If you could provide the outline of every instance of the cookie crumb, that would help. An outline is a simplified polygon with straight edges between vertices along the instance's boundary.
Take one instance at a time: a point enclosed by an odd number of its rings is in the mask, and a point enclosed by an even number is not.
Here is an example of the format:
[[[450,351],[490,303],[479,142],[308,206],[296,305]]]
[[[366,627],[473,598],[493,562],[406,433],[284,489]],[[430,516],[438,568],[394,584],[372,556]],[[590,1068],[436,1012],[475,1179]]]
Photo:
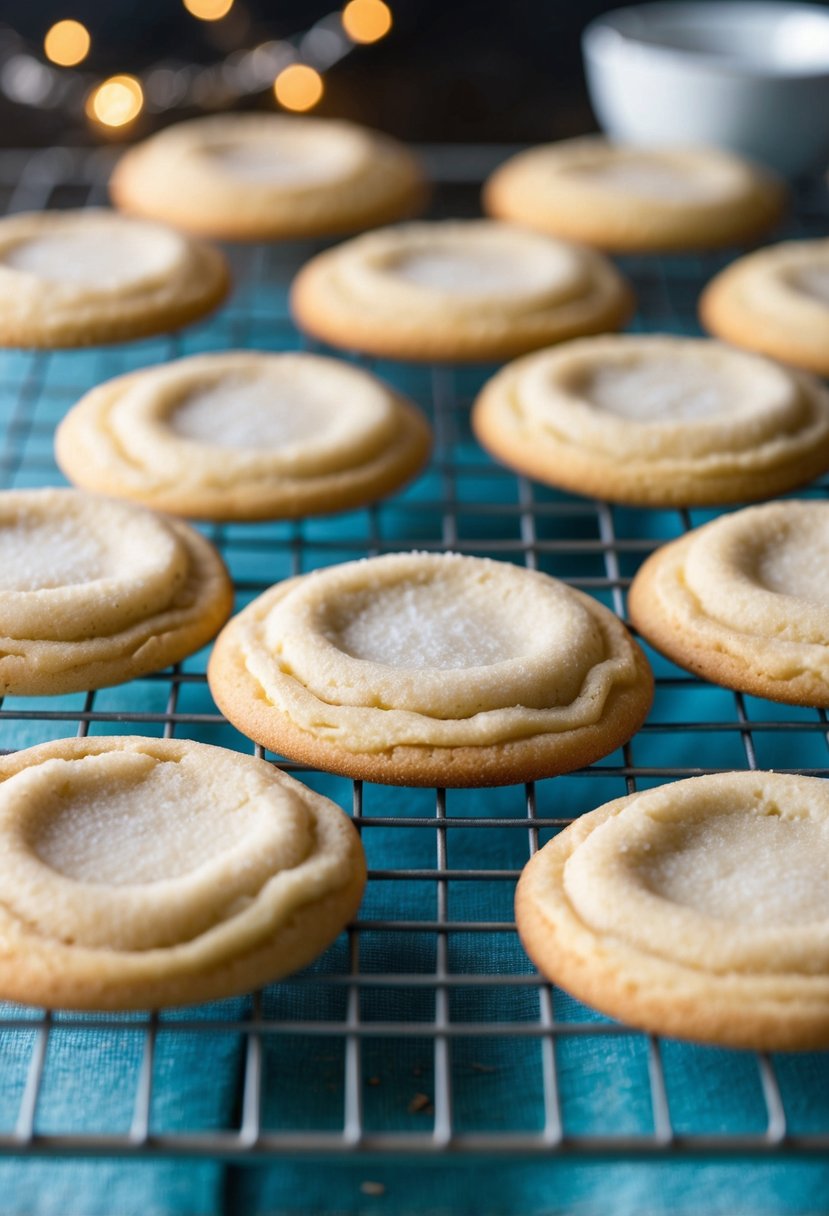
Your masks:
[[[360,1189],[361,1193],[371,1196],[380,1196],[384,1194],[386,1189],[385,1185],[379,1182],[373,1181],[365,1181],[360,1184]]]
[[[427,1094],[421,1093],[416,1093],[408,1104],[408,1113],[433,1113],[433,1107],[431,1098]]]
[[[367,1078],[367,1085],[372,1087],[376,1087],[380,1085],[382,1080],[377,1076],[372,1076]]]

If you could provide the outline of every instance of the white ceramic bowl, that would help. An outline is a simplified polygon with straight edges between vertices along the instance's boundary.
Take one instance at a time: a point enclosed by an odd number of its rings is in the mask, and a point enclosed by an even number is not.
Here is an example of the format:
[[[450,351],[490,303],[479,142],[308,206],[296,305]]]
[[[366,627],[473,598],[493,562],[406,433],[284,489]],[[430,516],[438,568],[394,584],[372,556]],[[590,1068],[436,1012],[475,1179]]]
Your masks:
[[[738,2],[656,3],[615,10],[590,23],[583,35],[583,53],[591,98],[599,123],[612,139],[641,144],[714,144],[765,163],[787,176],[826,166],[829,156],[829,9],[813,4],[774,2]]]

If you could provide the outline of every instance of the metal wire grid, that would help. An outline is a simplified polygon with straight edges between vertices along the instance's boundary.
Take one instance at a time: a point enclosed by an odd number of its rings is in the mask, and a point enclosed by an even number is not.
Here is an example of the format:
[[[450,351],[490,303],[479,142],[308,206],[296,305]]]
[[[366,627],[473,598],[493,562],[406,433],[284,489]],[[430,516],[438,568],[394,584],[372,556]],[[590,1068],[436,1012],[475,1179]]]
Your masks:
[[[0,1033],[26,1043],[14,1119],[0,1134],[0,1153],[212,1157],[246,1161],[279,1154],[440,1154],[445,1152],[635,1158],[697,1155],[822,1154],[829,1148],[829,1112],[820,1126],[793,1124],[786,1107],[797,1104],[798,1067],[788,1058],[740,1055],[740,1069],[753,1070],[758,1101],[745,1130],[701,1114],[676,1121],[671,1084],[673,1045],[592,1015],[532,973],[517,943],[510,911],[512,887],[526,858],[581,810],[647,784],[733,767],[784,769],[793,739],[814,759],[806,772],[827,775],[825,712],[790,710],[710,687],[657,659],[657,698],[653,716],[634,741],[608,760],[565,778],[497,792],[414,792],[398,807],[398,792],[327,778],[294,763],[283,766],[340,797],[363,835],[370,861],[369,899],[345,941],[304,975],[245,1000],[194,1011],[94,1017],[3,1007]],[[452,368],[413,373],[418,399],[433,411],[437,453],[424,490],[349,516],[346,535],[305,520],[267,532],[235,525],[208,530],[231,565],[242,600],[262,591],[276,578],[343,558],[409,547],[490,554],[558,574],[625,613],[625,592],[637,563],[663,539],[701,522],[704,512],[634,512],[543,490],[486,460],[468,437],[468,377]],[[130,685],[53,703],[7,701],[0,709],[0,731],[31,732],[31,743],[77,730],[175,734],[250,747],[224,723],[206,693],[202,660]],[[88,384],[71,356],[29,355],[0,379],[4,399],[0,478],[3,486],[54,482],[50,437],[55,420]],[[117,1051],[135,1056],[130,1118],[121,1130],[95,1125],[92,1096],[78,1093],[78,1125],[54,1128],[42,1116],[56,1036],[113,1035]],[[156,1117],[157,1060],[163,1045],[183,1033],[202,1036],[206,1060],[219,1036],[233,1042],[233,1109],[207,1127],[164,1127]],[[287,273],[297,251],[237,250],[238,294],[228,310],[194,339],[197,345],[298,345],[281,298],[268,293]],[[8,211],[101,201],[107,156],[52,151],[0,158],[0,186]],[[642,304],[641,327],[687,331],[693,327],[693,301],[714,260],[631,261]],[[624,1040],[645,1076],[646,1109],[606,1126],[574,1124],[569,1109],[589,1084],[598,1110],[613,1086],[567,1058],[572,1044],[598,1062]],[[279,1045],[302,1043],[301,1059],[334,1062],[323,1111],[313,1121],[273,1113],[274,1062],[283,1085],[291,1069]],[[488,1128],[468,1117],[469,1093],[517,1062],[539,1079],[527,1113],[506,1112]],[[491,150],[433,153],[455,212],[475,209],[469,185],[498,155]],[[106,375],[190,349],[173,335],[161,343],[121,349],[106,360]],[[418,863],[395,864],[400,833],[427,839]],[[731,1054],[692,1047],[699,1077]],[[813,200],[801,210],[803,233],[822,223],[822,204]],[[508,864],[480,863],[486,837],[497,839]],[[373,1098],[398,1059],[406,1061],[391,1081],[385,1108]],[[425,1089],[398,1115],[394,1104],[416,1087]],[[312,1056],[319,1044],[334,1044],[329,1057]],[[807,1068],[825,1067],[825,1058],[810,1057]]]

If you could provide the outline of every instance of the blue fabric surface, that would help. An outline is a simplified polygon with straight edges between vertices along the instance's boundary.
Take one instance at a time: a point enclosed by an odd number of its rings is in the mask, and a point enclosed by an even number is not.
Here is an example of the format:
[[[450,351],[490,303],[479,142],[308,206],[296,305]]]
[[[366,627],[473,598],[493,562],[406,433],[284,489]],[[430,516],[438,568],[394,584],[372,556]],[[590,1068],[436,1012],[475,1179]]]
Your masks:
[[[225,1170],[218,1163],[207,1161],[182,1165],[172,1160],[134,1164],[112,1159],[95,1161],[42,1160],[0,1162],[0,1209],[9,1216],[67,1216],[127,1216],[133,1212],[148,1216],[167,1216],[171,1213],[211,1213],[221,1212]],[[63,1027],[58,1013],[50,1033],[35,1121],[36,1132],[56,1136],[79,1133],[125,1134],[130,1131],[144,1039],[140,1018],[123,1018],[123,1029],[96,1029],[94,1016],[85,1019],[83,1027]],[[152,1128],[159,1133],[180,1129],[208,1130],[224,1126],[235,1101],[240,1054],[239,1037],[210,1033],[158,1033],[153,1064]],[[37,1030],[0,1030],[0,1130],[11,1130],[15,1125]],[[238,999],[191,1012],[194,1021],[218,1014],[237,1017],[244,1002]],[[14,1007],[5,1005],[0,1015],[14,1013]]]
[[[217,1216],[221,1213],[501,1213],[624,1216],[671,1213],[796,1215],[829,1211],[829,1165],[812,1161],[615,1162],[288,1159],[253,1167],[194,1161],[0,1161],[1,1210],[11,1216],[70,1212],[76,1216]],[[212,322],[175,338],[104,350],[44,356],[0,355],[0,424],[7,429],[8,485],[53,484],[60,480],[51,462],[51,429],[77,395],[109,376],[180,354],[226,346],[295,347],[297,339],[285,323],[284,290],[243,280],[234,302]],[[274,581],[301,569],[362,556],[378,530],[385,547],[443,543],[443,517],[428,504],[440,499],[444,484],[435,468],[380,510],[294,524],[226,528],[214,532],[237,580]],[[124,1133],[132,1118],[142,1041],[128,1019],[116,1029],[61,1029],[59,1016],[51,1036],[35,1125],[39,1132]],[[426,1030],[436,1011],[432,987],[364,989],[359,1012],[364,1022],[424,1021],[424,1037],[366,1036],[362,1049],[362,1092],[366,1131],[429,1132],[435,1079],[432,1041]],[[597,1036],[562,1037],[557,1052],[564,1128],[569,1136],[647,1134],[653,1131],[644,1036]],[[162,1016],[156,1049],[151,1126],[154,1133],[237,1128],[243,1049],[238,1035],[167,1030]],[[540,1039],[505,1035],[453,1040],[451,1058],[456,1132],[538,1132],[544,1119]],[[754,1056],[666,1042],[664,1056],[672,1118],[678,1133],[759,1133],[764,1128],[765,1108]],[[339,1132],[343,1121],[344,1038],[340,1035],[274,1034],[263,1037],[263,1128]],[[732,694],[716,688],[661,686],[651,720],[667,728],[642,734],[631,744],[632,763],[645,768],[746,767]],[[518,502],[515,478],[490,476],[490,463],[472,442],[462,410],[449,454],[457,464],[458,537],[472,552],[505,556],[491,541],[520,539],[520,518],[498,508]],[[449,791],[447,815],[501,817],[517,827],[450,829],[447,846],[449,867],[520,870],[528,855],[524,789]],[[349,969],[344,937],[312,968],[318,983],[289,980],[264,992],[264,1016],[295,1021],[340,1021],[346,1016],[347,988],[324,980]],[[813,711],[788,709],[745,698],[752,722],[790,721],[790,733],[756,730],[757,761],[763,767],[826,767],[826,744]],[[540,568],[559,577],[590,580],[607,574],[601,550],[544,552],[545,539],[599,540],[595,513],[560,515],[544,510],[564,497],[537,489]],[[160,734],[170,685],[162,678],[102,691],[94,698],[94,732]],[[776,1060],[792,1131],[829,1130],[829,1058],[816,1055]],[[538,783],[538,815],[572,817],[625,792],[619,753],[590,772]],[[530,975],[532,970],[513,932],[450,934],[446,962],[451,973]],[[448,1014],[455,1021],[538,1022],[540,1002],[534,985],[452,989]],[[365,932],[360,935],[362,971],[430,975],[436,963],[434,934]],[[74,733],[86,699],[82,696],[5,701],[6,712],[65,712],[62,722],[6,717],[0,723],[0,747],[11,749]],[[371,868],[434,868],[435,829],[366,826],[363,836]],[[361,915],[363,919],[431,920],[436,914],[434,882],[372,882]],[[35,1031],[0,1026],[0,1131],[15,1125],[32,1052]],[[450,919],[510,921],[513,882],[456,881],[447,884]],[[472,395],[484,372],[442,373],[384,365],[377,368],[426,407],[434,394],[450,389],[464,400]],[[366,786],[364,816],[433,817],[434,793]],[[617,537],[664,540],[683,530],[679,513],[613,510]],[[247,751],[250,745],[228,725],[200,721],[180,729],[191,737]],[[204,683],[193,682],[181,687],[177,711],[186,715],[216,712]],[[352,786],[341,779],[310,773],[307,781],[349,809]],[[565,1023],[602,1019],[557,992],[555,1015]],[[636,548],[621,554],[622,574],[633,573],[643,552]],[[22,432],[11,427],[19,400],[28,401]],[[677,676],[676,668],[652,655],[657,675]],[[247,1004],[225,1002],[218,1014],[237,1017]],[[185,672],[204,671],[204,653],[184,663]],[[181,1015],[195,1019],[216,1017],[216,1006]],[[682,329],[682,319],[665,315],[662,327]],[[690,521],[701,524],[711,513],[694,511]],[[612,607],[611,593],[597,588],[596,595]],[[267,536],[268,552],[249,542]],[[713,720],[722,730],[694,727]]]
[[[813,1162],[800,1164],[794,1172],[790,1166],[765,1162],[721,1163],[660,1162],[646,1164],[533,1162],[495,1164],[469,1161],[422,1165],[338,1163],[315,1169],[288,1163],[277,1168],[249,1170],[233,1179],[228,1210],[234,1216],[306,1216],[313,1212],[331,1216],[512,1216],[778,1216],[782,1212],[808,1216],[823,1216],[829,1209],[826,1166]]]

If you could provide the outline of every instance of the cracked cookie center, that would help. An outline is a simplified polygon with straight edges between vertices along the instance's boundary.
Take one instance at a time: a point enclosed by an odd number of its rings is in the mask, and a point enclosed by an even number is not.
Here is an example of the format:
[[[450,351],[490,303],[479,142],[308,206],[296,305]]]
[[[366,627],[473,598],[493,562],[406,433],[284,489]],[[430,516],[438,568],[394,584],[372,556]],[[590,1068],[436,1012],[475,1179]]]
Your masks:
[[[666,843],[639,854],[631,868],[646,888],[670,902],[731,923],[757,928],[804,925],[829,919],[829,823],[748,811],[736,811],[693,822],[664,824],[660,830]]]
[[[258,821],[257,803],[245,803],[235,808],[208,786],[201,791],[201,797],[193,797],[193,773],[176,764],[157,764],[150,772],[126,783],[122,777],[98,780],[92,788],[86,780],[42,798],[28,836],[33,852],[52,869],[79,882],[109,885],[149,883],[183,876],[235,845]]]
[[[460,669],[495,664],[520,656],[526,649],[515,629],[501,621],[474,597],[466,597],[459,588],[432,582],[383,589],[376,597],[361,596],[340,609],[326,631],[328,637],[341,650],[355,658],[402,668]]]

